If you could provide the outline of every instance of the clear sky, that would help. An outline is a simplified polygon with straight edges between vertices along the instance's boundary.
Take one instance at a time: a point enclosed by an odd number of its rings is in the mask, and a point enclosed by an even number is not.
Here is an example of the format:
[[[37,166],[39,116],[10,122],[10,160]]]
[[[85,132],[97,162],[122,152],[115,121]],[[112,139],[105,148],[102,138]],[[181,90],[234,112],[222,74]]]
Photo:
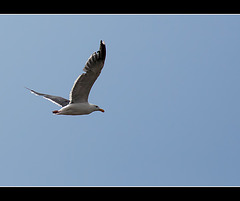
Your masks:
[[[163,186],[240,185],[240,94],[240,15],[0,15],[0,82],[1,102],[0,131],[0,186],[6,186],[46,186]],[[105,113],[97,112],[83,116],[54,116],[51,111],[59,109],[58,106],[40,97],[35,96],[27,91],[24,86],[31,88],[37,91],[67,98],[75,80],[82,72],[85,63],[91,54],[99,48],[100,40],[105,40],[107,53],[105,65],[90,94],[89,101],[104,109]]]

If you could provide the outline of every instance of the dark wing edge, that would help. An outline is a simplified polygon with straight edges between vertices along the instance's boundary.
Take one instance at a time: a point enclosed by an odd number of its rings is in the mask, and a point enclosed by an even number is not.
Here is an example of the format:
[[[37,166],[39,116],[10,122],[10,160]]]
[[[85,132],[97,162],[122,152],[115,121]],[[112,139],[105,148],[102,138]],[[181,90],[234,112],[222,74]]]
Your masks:
[[[30,90],[30,92],[38,96],[43,96],[43,98],[44,98],[62,107],[63,107],[69,104],[70,101],[64,98],[57,96],[50,95],[37,92],[33,90],[26,87],[25,88],[29,90]]]
[[[87,72],[90,71],[101,71],[101,70],[103,66],[103,64],[100,69],[95,67],[94,63],[99,62],[97,61],[102,61],[103,63],[104,64],[106,56],[106,47],[105,42],[101,40],[100,43],[100,47],[98,51],[93,53],[89,58],[86,63],[84,69],[83,67],[83,71]]]
[[[101,39],[100,43],[100,47],[98,51],[93,53],[89,58],[86,63],[83,69],[84,73],[79,76],[74,83],[74,84],[70,93],[70,103],[83,102],[87,102],[90,91],[94,83],[100,74],[102,69],[103,68],[106,56],[106,47],[105,43]]]

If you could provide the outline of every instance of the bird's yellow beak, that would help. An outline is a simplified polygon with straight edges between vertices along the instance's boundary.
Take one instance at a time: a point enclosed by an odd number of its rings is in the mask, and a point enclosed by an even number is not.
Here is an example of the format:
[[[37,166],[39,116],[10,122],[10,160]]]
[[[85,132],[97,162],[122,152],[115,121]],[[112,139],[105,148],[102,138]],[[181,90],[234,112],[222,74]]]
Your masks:
[[[100,108],[99,111],[104,112],[106,112],[104,110]]]

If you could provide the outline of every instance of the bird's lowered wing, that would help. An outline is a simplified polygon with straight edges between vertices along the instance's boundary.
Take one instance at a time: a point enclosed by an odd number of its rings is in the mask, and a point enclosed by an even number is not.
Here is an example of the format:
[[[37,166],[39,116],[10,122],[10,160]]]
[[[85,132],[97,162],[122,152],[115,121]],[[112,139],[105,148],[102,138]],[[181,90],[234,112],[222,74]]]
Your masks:
[[[42,96],[46,99],[62,107],[63,107],[69,104],[70,101],[64,98],[57,96],[50,95],[37,92],[26,87],[25,88],[29,90],[30,90],[30,92],[36,95],[41,96]]]

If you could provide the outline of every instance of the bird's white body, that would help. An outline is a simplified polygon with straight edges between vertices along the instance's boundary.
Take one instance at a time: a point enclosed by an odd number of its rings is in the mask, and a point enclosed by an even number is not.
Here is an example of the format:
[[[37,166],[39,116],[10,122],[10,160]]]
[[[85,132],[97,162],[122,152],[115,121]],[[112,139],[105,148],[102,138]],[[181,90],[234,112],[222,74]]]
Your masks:
[[[87,102],[83,103],[73,103],[63,107],[59,110],[55,112],[55,114],[60,115],[83,115],[93,113],[91,112],[96,111],[96,109],[95,105],[91,104]]]

